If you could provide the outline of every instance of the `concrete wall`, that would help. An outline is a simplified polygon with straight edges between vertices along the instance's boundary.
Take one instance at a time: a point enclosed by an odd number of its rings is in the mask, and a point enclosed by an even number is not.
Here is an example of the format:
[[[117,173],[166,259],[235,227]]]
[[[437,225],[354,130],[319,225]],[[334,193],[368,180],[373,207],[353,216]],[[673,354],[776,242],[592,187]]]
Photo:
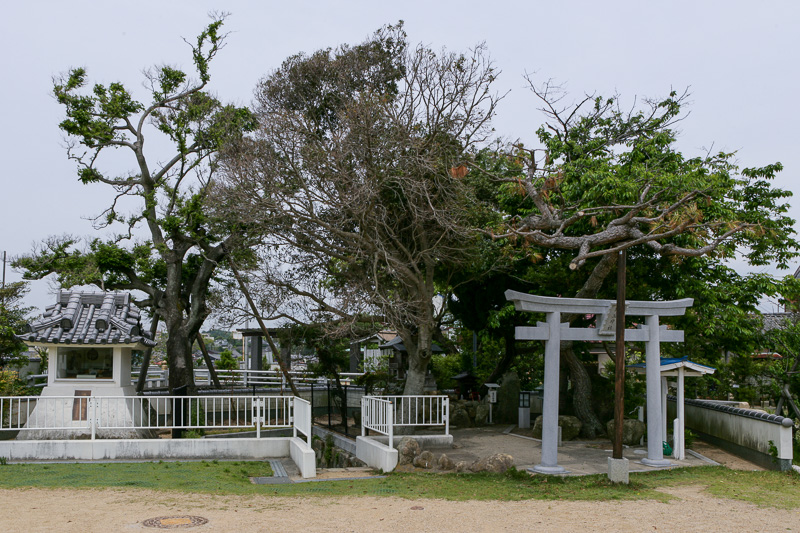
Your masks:
[[[289,438],[179,439],[129,439],[0,441],[0,456],[16,462],[53,461],[132,460],[198,460],[219,459],[242,460],[261,460],[273,458],[290,457],[295,461],[303,477],[312,477],[316,476],[314,452],[308,447],[302,438]]]
[[[359,436],[356,440],[356,457],[371,467],[387,472],[394,470],[398,463],[398,451],[393,448],[389,448],[387,444],[383,444],[376,441],[369,437],[363,437]]]
[[[766,468],[784,471],[791,468],[793,455],[792,436],[792,419],[768,414],[764,412],[718,404],[707,400],[685,400],[685,426],[697,433],[700,437],[707,441]],[[671,420],[675,418],[676,402],[675,397],[668,397],[668,427],[672,427]],[[773,444],[777,451],[777,460],[773,459],[770,449]]]
[[[305,440],[298,437],[293,437],[288,439],[289,447],[289,455],[298,467],[303,478],[312,478],[316,476],[316,458],[314,450],[309,448]]]

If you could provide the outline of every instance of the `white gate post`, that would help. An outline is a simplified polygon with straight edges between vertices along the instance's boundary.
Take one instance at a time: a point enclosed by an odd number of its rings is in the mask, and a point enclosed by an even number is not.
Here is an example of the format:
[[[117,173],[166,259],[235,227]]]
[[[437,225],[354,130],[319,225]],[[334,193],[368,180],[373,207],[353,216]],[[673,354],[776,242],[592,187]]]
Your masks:
[[[660,419],[662,413],[661,390],[660,332],[658,315],[650,315],[645,317],[645,328],[648,332],[646,344],[646,373],[647,415],[648,421],[647,426],[648,448],[647,457],[642,459],[642,463],[651,466],[666,466],[671,464],[668,459],[664,459],[663,452],[663,446],[662,423]]]
[[[545,354],[543,411],[542,432],[541,463],[535,466],[533,470],[542,473],[562,473],[566,470],[557,464],[558,428],[559,371],[560,361],[560,321],[561,313],[556,311],[546,313],[546,325],[548,332],[548,337],[545,342]]]

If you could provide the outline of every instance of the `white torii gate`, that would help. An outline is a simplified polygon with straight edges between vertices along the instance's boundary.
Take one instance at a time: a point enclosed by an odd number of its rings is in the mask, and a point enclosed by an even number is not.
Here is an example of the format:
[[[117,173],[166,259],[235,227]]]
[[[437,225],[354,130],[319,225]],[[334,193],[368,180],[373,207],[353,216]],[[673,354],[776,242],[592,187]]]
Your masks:
[[[504,293],[508,301],[512,301],[518,311],[546,313],[546,323],[539,322],[536,327],[516,327],[515,336],[516,340],[545,340],[545,357],[541,463],[533,468],[536,472],[552,474],[564,473],[565,469],[557,464],[558,403],[559,387],[560,341],[616,341],[616,300],[607,300],[549,297],[531,295],[509,290]],[[645,316],[645,324],[635,329],[625,329],[625,342],[646,342],[646,381],[648,422],[647,427],[648,444],[647,457],[641,460],[643,464],[656,467],[672,464],[663,457],[663,438],[660,420],[661,408],[660,342],[684,342],[683,330],[670,330],[659,324],[659,316],[680,316],[694,303],[692,298],[672,301],[626,301],[625,316]],[[596,328],[571,328],[568,323],[561,323],[561,314],[596,315]]]

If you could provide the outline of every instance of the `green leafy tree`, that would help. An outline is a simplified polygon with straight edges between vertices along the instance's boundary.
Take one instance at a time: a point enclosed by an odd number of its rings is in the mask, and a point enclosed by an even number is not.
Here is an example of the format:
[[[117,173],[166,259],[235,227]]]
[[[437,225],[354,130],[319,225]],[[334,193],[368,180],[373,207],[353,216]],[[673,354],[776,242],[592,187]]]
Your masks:
[[[24,332],[26,325],[26,317],[34,308],[22,305],[22,301],[25,295],[29,290],[25,282],[12,282],[4,285],[0,290],[0,370],[10,367],[19,367],[28,362],[23,353],[27,350],[27,346],[14,335]]]
[[[695,297],[701,310],[691,310],[682,325],[694,319],[694,328],[711,327],[697,342],[696,349],[717,349],[744,336],[736,333],[744,321],[721,317],[722,312],[733,310],[734,317],[742,317],[763,293],[774,293],[778,284],[762,276],[736,277],[722,262],[738,253],[752,265],[776,264],[785,268],[789,260],[797,256],[797,244],[785,199],[792,194],[770,183],[782,165],[740,169],[733,162],[734,154],[720,153],[688,158],[676,148],[675,123],[680,120],[684,98],[672,92],[666,99],[650,101],[630,111],[622,111],[616,98],[589,97],[571,106],[562,105],[564,94],[552,86],[532,87],[542,103],[547,122],[537,130],[540,147],[532,148],[516,145],[498,156],[505,159],[498,171],[483,166],[501,185],[492,201],[507,214],[503,224],[486,230],[488,235],[505,240],[518,254],[537,263],[525,276],[530,291],[545,295],[581,297],[613,297],[614,286],[604,282],[615,269],[617,251],[629,249],[629,299]],[[605,431],[595,412],[590,377],[574,343],[562,343],[562,362],[568,367],[573,388],[573,408],[589,437]],[[586,320],[585,316],[564,317],[575,325]],[[727,335],[717,335],[719,327],[727,329]],[[741,310],[735,311],[737,304],[748,304]]]
[[[238,361],[234,358],[230,350],[223,350],[220,354],[220,358],[216,365],[218,369],[225,370],[237,370],[239,367]]]
[[[145,84],[152,96],[148,104],[137,100],[121,83],[95,84],[89,88],[86,69],[76,68],[54,81],[53,92],[67,116],[59,125],[68,137],[68,157],[77,163],[79,180],[86,185],[106,185],[116,192],[115,200],[96,219],[97,227],[122,227],[122,231],[110,240],[96,239],[80,250],[77,241],[69,237],[49,239],[30,255],[16,260],[16,266],[25,270],[27,279],[38,279],[55,272],[61,285],[94,284],[105,289],[138,291],[145,295],[136,302],[164,323],[169,334],[166,348],[170,371],[170,389],[182,386],[194,388],[191,345],[209,312],[208,299],[213,276],[229,251],[245,238],[245,229],[221,223],[208,208],[208,196],[215,182],[220,151],[255,126],[249,110],[222,103],[206,90],[210,79],[210,63],[224,44],[225,36],[221,31],[224,17],[216,17],[190,45],[196,78],[172,66],[158,66],[146,72]],[[134,165],[127,172],[109,172],[108,152],[128,152]],[[146,139],[156,145],[169,141],[175,150],[171,156],[152,155],[146,149]],[[138,205],[131,214],[122,213],[122,205]],[[148,234],[147,239],[131,244],[135,235]]]

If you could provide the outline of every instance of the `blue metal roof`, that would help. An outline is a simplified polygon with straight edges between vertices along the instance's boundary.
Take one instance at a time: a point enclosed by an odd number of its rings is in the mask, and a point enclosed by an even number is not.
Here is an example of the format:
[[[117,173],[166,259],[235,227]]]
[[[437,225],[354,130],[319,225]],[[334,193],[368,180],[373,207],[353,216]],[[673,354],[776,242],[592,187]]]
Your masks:
[[[688,355],[680,358],[661,358],[660,360],[661,372],[671,371],[680,367],[702,374],[709,374],[713,373],[717,370],[713,367],[712,367],[688,360]],[[635,364],[627,365],[627,367],[638,371],[646,368],[646,363],[637,363]]]

